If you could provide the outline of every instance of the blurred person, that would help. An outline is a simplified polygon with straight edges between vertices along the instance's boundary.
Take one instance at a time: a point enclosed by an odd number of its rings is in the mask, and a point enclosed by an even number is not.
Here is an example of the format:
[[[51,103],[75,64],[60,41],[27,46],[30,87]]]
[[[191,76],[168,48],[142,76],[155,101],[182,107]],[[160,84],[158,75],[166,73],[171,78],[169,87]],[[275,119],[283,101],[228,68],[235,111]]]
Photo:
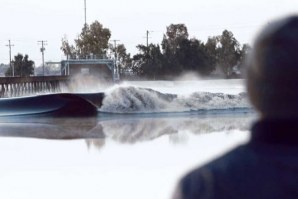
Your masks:
[[[237,147],[224,155],[203,166],[192,171],[181,179],[178,185],[173,198],[178,199],[187,199],[204,198],[208,199],[233,198],[277,198],[281,199],[290,198],[298,198],[298,87],[298,16],[291,16],[276,21],[267,25],[260,33],[254,44],[253,49],[247,59],[247,89],[249,98],[259,115],[259,120],[251,127],[251,137],[248,143]]]

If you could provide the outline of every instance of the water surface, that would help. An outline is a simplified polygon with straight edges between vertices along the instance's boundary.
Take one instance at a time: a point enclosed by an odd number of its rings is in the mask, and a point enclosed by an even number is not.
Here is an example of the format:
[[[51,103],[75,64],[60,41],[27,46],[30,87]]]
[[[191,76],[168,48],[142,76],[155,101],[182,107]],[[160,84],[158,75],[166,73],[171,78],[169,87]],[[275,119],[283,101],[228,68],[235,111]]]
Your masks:
[[[0,198],[50,198],[155,198],[159,199],[169,198],[178,179],[190,169],[203,164],[237,145],[247,141],[249,137],[248,131],[255,118],[255,114],[249,111],[231,112],[214,112],[206,114],[191,112],[136,113],[113,114],[109,113],[99,113],[96,117],[76,118],[47,118],[32,116],[0,117],[0,156],[1,160],[0,169]],[[189,95],[195,92],[218,92],[236,95],[244,91],[241,80],[214,80],[212,81],[178,82],[127,82],[126,86],[134,85],[138,88],[149,88],[159,92],[180,95]]]

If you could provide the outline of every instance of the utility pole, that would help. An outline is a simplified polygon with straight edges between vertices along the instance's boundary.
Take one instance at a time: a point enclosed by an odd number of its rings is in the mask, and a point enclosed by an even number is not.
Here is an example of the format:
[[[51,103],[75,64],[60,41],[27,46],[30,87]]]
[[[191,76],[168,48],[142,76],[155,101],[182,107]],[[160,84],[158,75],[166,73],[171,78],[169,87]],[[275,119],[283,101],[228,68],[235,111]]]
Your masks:
[[[117,41],[121,41],[119,40],[110,40],[114,42],[114,52],[115,56],[114,54],[115,58],[115,62],[114,66],[115,64],[115,69],[117,70],[114,71],[115,75],[116,73],[118,78],[118,73],[117,58]]]
[[[11,61],[11,47],[15,45],[11,44],[11,41],[9,40],[8,39],[9,43],[8,45],[5,45],[9,47],[9,53],[10,67],[12,70],[12,75],[14,78],[14,66],[12,66]]]
[[[85,22],[84,26],[88,25],[87,24],[87,20],[86,11],[87,11],[86,4],[86,0],[84,0],[84,14]]]
[[[149,45],[148,41],[149,37],[148,39],[149,35],[149,31],[147,29],[146,34],[146,39],[147,47],[148,49],[148,43]]]
[[[117,42],[121,40],[110,40],[114,42],[114,50],[115,56],[115,60],[117,60]]]
[[[44,46],[48,44],[46,42],[48,41],[40,40],[42,41],[38,41],[38,43],[41,43],[41,47],[40,50],[42,54],[42,61],[43,73],[43,77],[45,74],[45,68],[44,59],[44,55],[45,47]]]
[[[152,31],[148,31],[147,29],[146,34],[146,39],[147,49],[149,45],[149,36],[150,32],[154,32]]]

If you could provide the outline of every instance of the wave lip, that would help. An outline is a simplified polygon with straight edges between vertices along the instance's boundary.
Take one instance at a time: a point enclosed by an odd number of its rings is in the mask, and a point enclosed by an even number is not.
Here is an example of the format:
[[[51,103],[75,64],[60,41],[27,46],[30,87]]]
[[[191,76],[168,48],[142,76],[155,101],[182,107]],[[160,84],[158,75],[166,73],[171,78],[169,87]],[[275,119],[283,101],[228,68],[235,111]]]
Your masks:
[[[119,87],[114,89],[106,94],[101,107],[99,111],[103,112],[114,113],[149,113],[172,112],[181,112],[217,110],[231,110],[235,109],[239,110],[244,109],[250,109],[250,106],[247,100],[247,97],[245,93],[241,93],[237,95],[232,95],[220,93],[198,92],[194,92],[189,96],[185,96],[172,94],[162,93],[151,89],[143,88],[139,88],[131,86],[127,87]]]

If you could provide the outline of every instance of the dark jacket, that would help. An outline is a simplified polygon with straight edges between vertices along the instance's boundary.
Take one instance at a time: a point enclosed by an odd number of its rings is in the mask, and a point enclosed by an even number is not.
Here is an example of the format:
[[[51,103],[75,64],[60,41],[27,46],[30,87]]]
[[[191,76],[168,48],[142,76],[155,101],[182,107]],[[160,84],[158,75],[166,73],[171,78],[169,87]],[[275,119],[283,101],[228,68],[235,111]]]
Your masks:
[[[222,198],[226,199],[239,198],[268,198],[273,199],[298,198],[298,121],[275,121],[260,121],[253,125],[251,132],[251,139],[247,144],[237,147],[223,156],[191,172],[180,181],[175,198],[192,199],[199,198],[218,199]]]

